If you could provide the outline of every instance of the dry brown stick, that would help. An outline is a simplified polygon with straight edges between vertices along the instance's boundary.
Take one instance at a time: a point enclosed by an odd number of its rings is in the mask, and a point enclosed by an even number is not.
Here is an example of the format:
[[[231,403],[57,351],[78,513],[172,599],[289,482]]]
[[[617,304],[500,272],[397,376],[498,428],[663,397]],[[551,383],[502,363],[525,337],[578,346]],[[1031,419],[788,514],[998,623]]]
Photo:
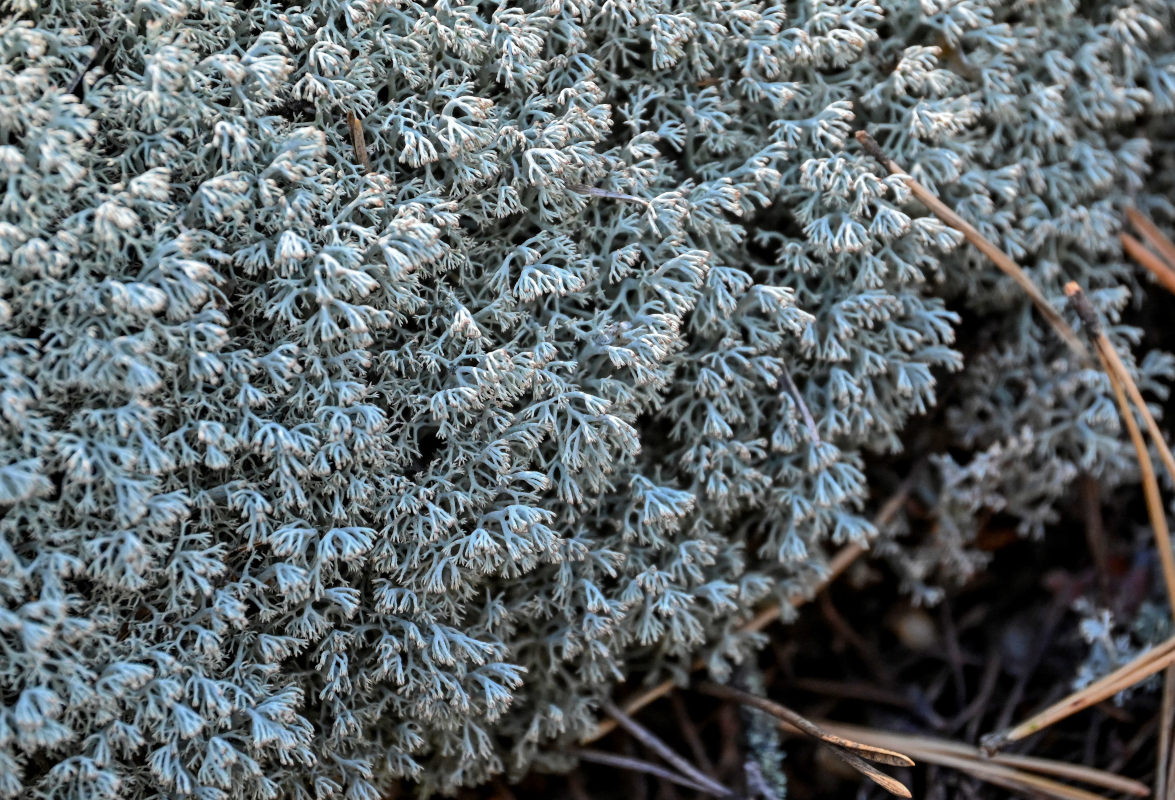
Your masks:
[[[1131,207],[1126,209],[1127,220],[1136,228],[1149,245],[1155,248],[1166,262],[1169,268],[1175,269],[1175,244],[1165,235],[1159,229],[1149,218],[1137,209]]]
[[[711,794],[710,790],[696,783],[673,771],[653,763],[629,757],[592,749],[574,749],[570,753],[582,760],[616,768],[625,769],[654,776],[673,783],[707,794]]]
[[[856,137],[866,151],[891,173],[902,178],[914,196],[919,200],[939,219],[962,233],[969,242],[988,257],[1000,270],[1013,279],[1030,298],[1039,311],[1071,349],[1084,359],[1091,360],[1090,353],[1073,330],[1031,279],[1015,261],[968,222],[942,202],[934,193],[911,176],[894,161],[887,156],[870,134],[863,130],[856,133]]]
[[[1100,485],[1094,477],[1087,472],[1083,472],[1078,479],[1079,496],[1081,505],[1081,514],[1084,524],[1085,537],[1094,563],[1100,592],[1103,596],[1107,596],[1110,578],[1109,555],[1109,547],[1101,511],[1100,496]]]
[[[826,750],[894,796],[909,799],[913,797],[909,789],[899,781],[884,773],[855,753],[834,747],[828,747]]]
[[[1064,289],[1092,339],[1102,365],[1110,380],[1121,415],[1126,425],[1138,459],[1146,504],[1161,563],[1169,601],[1175,616],[1175,554],[1172,550],[1165,512],[1146,442],[1134,418],[1134,412],[1127,397],[1128,388],[1133,386],[1140,414],[1148,413],[1133,382],[1104,333],[1094,310],[1077,284],[1070,282]],[[1117,692],[1168,666],[1173,662],[1160,659],[1158,667],[1144,674],[1136,675],[1125,667],[1060,701],[1012,730],[984,738],[984,745],[989,752],[1006,742],[1027,736]],[[1156,795],[1165,797],[1171,735],[1170,731],[1175,675],[1168,670],[1160,729],[1158,768],[1156,772]],[[1151,433],[1160,452],[1168,451],[1161,436]],[[1127,684],[1125,678],[1134,678]]]
[[[1127,426],[1138,459],[1148,514],[1150,519],[1173,617],[1175,617],[1175,553],[1172,549],[1165,510],[1146,444],[1135,420],[1127,397],[1128,393],[1147,425],[1148,430],[1171,478],[1175,481],[1175,462],[1162,434],[1128,371],[1103,331],[1094,311],[1077,285],[1071,282],[1064,288],[1094,341],[1095,348],[1110,379],[1121,414]],[[1156,797],[1165,798],[1170,787],[1170,772],[1172,768],[1171,749],[1175,726],[1175,668],[1169,666],[1164,673],[1164,684],[1160,714],[1157,765],[1155,775]],[[1155,235],[1163,239],[1167,246],[1171,243],[1155,231]],[[1164,265],[1167,273],[1174,275],[1168,266]]]
[[[1146,248],[1144,244],[1134,237],[1126,233],[1120,234],[1120,240],[1126,253],[1155,277],[1157,281],[1169,291],[1175,294],[1175,269],[1170,266],[1162,259]]]
[[[989,762],[962,758],[945,754],[935,754],[928,762],[962,771],[988,783],[1002,787],[1018,793],[1023,793],[1059,800],[1105,800],[1103,796],[1038,775]]]
[[[606,702],[603,708],[620,726],[688,778],[695,783],[704,787],[713,795],[721,797],[731,796],[734,792],[703,773],[688,761],[677,753],[654,734],[645,728],[611,702]]]
[[[364,173],[372,172],[361,121],[353,110],[347,110],[347,125],[355,152],[356,158]]]

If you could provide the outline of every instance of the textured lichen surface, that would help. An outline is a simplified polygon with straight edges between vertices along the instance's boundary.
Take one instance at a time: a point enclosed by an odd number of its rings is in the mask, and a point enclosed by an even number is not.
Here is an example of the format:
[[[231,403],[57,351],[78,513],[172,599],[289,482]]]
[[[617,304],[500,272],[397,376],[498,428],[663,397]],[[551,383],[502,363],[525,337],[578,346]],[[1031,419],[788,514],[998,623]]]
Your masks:
[[[936,381],[965,364],[952,346],[962,310],[982,328],[952,395],[950,453],[923,493],[942,490],[939,535],[918,548],[877,542],[923,594],[932,575],[975,567],[966,545],[975,507],[999,507],[1039,528],[1078,469],[1121,482],[1132,469],[1103,377],[1074,363],[1021,297],[855,146],[850,132],[866,125],[897,160],[1021,260],[1050,296],[1076,278],[1111,316],[1125,306],[1129,281],[1113,242],[1125,200],[1146,204],[1147,124],[1175,108],[1169,1],[665,2],[384,3],[8,0],[0,43],[0,487],[0,798],[371,798],[399,779],[446,790],[527,767],[593,727],[598,703],[625,677],[682,674],[699,654],[718,676],[755,643],[734,631],[759,603],[807,592],[838,544],[871,540],[863,456],[897,451],[906,422],[935,403]],[[1158,392],[1170,362],[1154,353],[1137,362],[1143,388]],[[347,117],[360,120],[372,170],[364,172]],[[1125,351],[1133,332],[1110,326]]]

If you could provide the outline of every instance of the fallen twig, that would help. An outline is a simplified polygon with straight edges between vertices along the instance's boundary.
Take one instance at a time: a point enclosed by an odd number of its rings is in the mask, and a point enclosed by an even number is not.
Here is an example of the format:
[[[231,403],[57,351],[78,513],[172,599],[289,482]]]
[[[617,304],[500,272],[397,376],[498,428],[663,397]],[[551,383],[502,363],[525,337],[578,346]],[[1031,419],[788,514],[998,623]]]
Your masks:
[[[830,733],[788,708],[763,697],[729,686],[703,681],[694,686],[700,691],[718,698],[732,701],[761,710],[813,738],[828,748],[831,753],[892,794],[906,798],[912,797],[909,790],[901,783],[867,763],[871,761],[888,765],[908,767],[914,765],[914,761],[904,754],[889,749],[868,745]]]
[[[1126,395],[1132,386],[1138,397],[1134,401],[1142,415],[1150,415],[1134,383],[1102,329],[1096,314],[1078,284],[1071,282],[1065,286],[1065,291],[1093,342],[1103,368],[1109,377],[1120,411],[1136,451],[1148,514],[1150,519],[1173,617],[1175,617],[1175,554],[1172,550],[1166,516],[1158,484],[1145,440],[1139,428]],[[1156,425],[1152,437],[1160,453],[1170,453]],[[1171,476],[1175,481],[1175,467]]]

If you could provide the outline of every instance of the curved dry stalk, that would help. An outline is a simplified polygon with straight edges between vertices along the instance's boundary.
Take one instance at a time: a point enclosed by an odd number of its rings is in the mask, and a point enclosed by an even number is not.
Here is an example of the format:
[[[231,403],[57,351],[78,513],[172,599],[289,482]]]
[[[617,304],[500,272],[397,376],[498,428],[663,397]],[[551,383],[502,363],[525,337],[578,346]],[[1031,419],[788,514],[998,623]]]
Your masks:
[[[906,755],[889,749],[861,743],[829,732],[790,709],[764,697],[729,686],[703,681],[694,686],[697,690],[715,697],[735,702],[758,709],[773,716],[783,724],[790,726],[813,738],[826,747],[831,753],[892,794],[907,798],[911,797],[909,790],[903,784],[872,766],[869,761],[894,766],[909,767],[914,765],[914,761]]]
[[[660,698],[666,696],[676,688],[676,683],[670,678],[625,700],[622,708],[624,712],[631,715]],[[830,562],[828,571],[817,592],[838,576],[854,562],[865,550],[861,545],[847,545]],[[773,605],[761,611],[739,628],[740,632],[757,632],[781,616],[782,608],[778,605]],[[591,744],[614,730],[618,724],[615,719],[608,718],[600,721],[592,732],[588,736],[581,740],[581,744]],[[705,663],[700,660],[693,665],[694,670],[703,668]],[[799,606],[807,598],[796,598],[793,602],[793,606]]]
[[[1126,395],[1130,393],[1135,406],[1148,422],[1152,438],[1159,452],[1171,460],[1171,453],[1141,397],[1137,387],[1103,331],[1096,314],[1082,290],[1076,283],[1070,282],[1065,286],[1065,291],[1093,341],[1101,363],[1110,380],[1121,415],[1135,449],[1140,471],[1146,505],[1162,567],[1165,584],[1173,617],[1175,617],[1175,553],[1172,549],[1167,521],[1156,476],[1146,443],[1139,428]],[[1175,458],[1167,465],[1175,481]]]

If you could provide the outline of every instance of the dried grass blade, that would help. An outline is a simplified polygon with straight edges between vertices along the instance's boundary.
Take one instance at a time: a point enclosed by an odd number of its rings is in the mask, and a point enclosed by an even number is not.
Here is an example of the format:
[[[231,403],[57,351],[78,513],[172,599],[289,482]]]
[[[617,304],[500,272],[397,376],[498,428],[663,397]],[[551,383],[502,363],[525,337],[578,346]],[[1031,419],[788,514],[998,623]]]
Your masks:
[[[1158,755],[1155,776],[1155,796],[1161,798],[1168,797],[1168,776],[1170,765],[1172,734],[1175,723],[1175,667],[1168,667],[1164,673],[1164,681],[1159,723],[1159,732]]]
[[[912,798],[910,790],[901,782],[882,772],[855,753],[833,747],[828,749],[837,757],[866,777],[891,794],[904,798]]]
[[[1135,383],[1103,331],[1094,310],[1077,283],[1071,282],[1065,286],[1065,291],[1092,339],[1104,370],[1109,377],[1122,418],[1126,425],[1136,452],[1147,509],[1159,556],[1173,618],[1175,618],[1175,553],[1172,549],[1166,515],[1150,455],[1127,398],[1128,391],[1139,412],[1148,421],[1148,429],[1159,452],[1172,462],[1166,465],[1175,481],[1175,462]]]
[[[1170,269],[1175,270],[1175,244],[1144,214],[1136,208],[1127,208],[1125,213],[1128,220],[1146,241],[1152,247],[1161,255]]]
[[[1170,292],[1175,293],[1175,269],[1162,259],[1153,253],[1141,242],[1128,234],[1124,233],[1120,235],[1120,240],[1126,253],[1154,276],[1156,280]]]
[[[989,761],[939,754],[932,758],[926,758],[928,762],[962,771],[986,782],[1015,791],[1028,792],[1057,800],[1106,800],[1103,796],[1044,777]]]

